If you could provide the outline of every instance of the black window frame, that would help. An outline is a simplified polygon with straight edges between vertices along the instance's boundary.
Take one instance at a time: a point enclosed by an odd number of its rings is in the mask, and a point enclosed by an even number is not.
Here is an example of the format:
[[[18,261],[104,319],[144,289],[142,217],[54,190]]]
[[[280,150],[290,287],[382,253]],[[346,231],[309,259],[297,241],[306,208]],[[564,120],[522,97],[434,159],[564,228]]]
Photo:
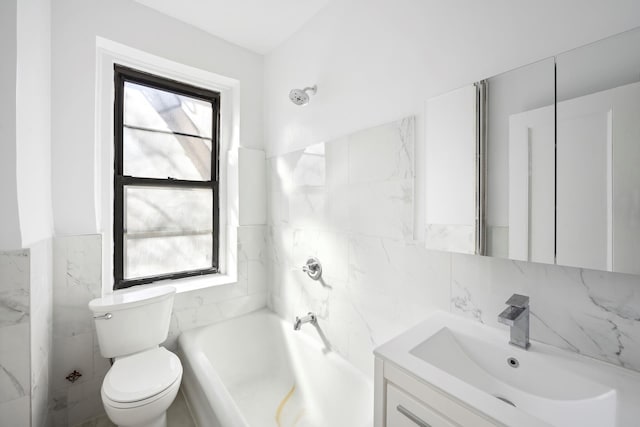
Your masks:
[[[114,173],[113,254],[114,290],[165,280],[177,279],[210,274],[215,274],[219,272],[219,151],[220,109],[220,93],[134,69],[118,64],[114,64],[114,83],[115,87],[114,108]],[[213,198],[213,232],[212,264],[210,268],[177,272],[132,279],[124,279],[124,188],[129,185],[174,188],[211,188]],[[165,179],[136,177],[124,175],[123,151],[124,109],[124,91],[125,81],[209,102],[212,106],[211,169],[211,177],[209,181],[182,180],[169,177]],[[184,136],[202,138],[197,135],[192,135],[168,131],[171,133]]]

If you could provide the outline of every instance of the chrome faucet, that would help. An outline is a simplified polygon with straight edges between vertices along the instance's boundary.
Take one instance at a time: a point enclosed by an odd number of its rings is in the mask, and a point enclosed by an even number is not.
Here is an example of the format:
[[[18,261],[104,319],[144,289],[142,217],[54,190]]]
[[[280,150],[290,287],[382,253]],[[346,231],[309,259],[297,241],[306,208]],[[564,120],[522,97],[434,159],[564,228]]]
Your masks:
[[[296,317],[294,323],[294,330],[296,331],[301,329],[302,324],[306,323],[310,323],[314,325],[317,323],[317,317],[314,313],[310,312],[309,311],[308,315],[301,318],[297,316]]]
[[[529,301],[529,296],[514,294],[505,302],[508,306],[498,317],[498,321],[506,325],[510,326],[510,344],[524,349],[528,349],[530,345],[529,338],[529,322],[530,318]]]

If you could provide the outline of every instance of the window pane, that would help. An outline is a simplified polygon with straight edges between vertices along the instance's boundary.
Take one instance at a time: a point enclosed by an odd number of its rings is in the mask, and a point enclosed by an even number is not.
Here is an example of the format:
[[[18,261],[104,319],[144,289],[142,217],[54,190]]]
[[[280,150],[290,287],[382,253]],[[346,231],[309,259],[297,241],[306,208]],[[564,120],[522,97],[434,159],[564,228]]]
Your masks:
[[[124,225],[125,233],[129,235],[155,233],[182,233],[212,231],[213,217],[213,193],[211,189],[195,189],[156,187],[145,187],[127,186],[124,190],[125,221]]]
[[[169,178],[206,181],[211,180],[211,141],[202,139],[135,129],[123,128],[123,158],[125,175],[150,178]]]
[[[149,237],[139,238],[135,235],[125,235],[124,279],[133,279],[157,275],[209,268],[212,268],[212,233],[190,235]]]
[[[124,122],[125,126],[143,127],[158,130],[177,132],[212,139],[212,106],[209,102],[129,82],[125,82],[124,89]]]
[[[211,189],[195,189],[127,186],[124,190],[125,234],[124,279],[130,279],[197,269],[210,268],[212,264],[213,193]]]

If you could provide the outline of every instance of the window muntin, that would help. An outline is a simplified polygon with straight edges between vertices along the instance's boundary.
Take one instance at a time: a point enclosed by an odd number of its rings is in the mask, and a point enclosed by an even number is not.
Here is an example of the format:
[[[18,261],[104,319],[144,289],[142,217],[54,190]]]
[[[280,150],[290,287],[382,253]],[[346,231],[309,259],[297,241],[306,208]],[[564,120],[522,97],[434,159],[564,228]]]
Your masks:
[[[220,97],[218,93],[115,65],[115,121],[114,238],[114,276],[116,289],[167,279],[214,273],[218,271],[218,138]]]

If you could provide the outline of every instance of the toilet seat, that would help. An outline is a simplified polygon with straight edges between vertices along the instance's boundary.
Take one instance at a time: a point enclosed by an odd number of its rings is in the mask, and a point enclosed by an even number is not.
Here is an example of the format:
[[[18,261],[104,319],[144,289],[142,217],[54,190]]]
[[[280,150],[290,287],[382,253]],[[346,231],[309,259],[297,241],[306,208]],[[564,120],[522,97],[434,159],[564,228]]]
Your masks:
[[[108,402],[110,406],[122,408],[138,407],[152,402],[171,392],[175,388],[179,387],[182,374],[182,366],[178,357],[163,347],[159,347],[119,359],[115,362],[104,378],[102,389],[103,396]]]
[[[173,401],[181,382],[179,377],[174,383],[165,390],[153,396],[143,400],[131,402],[117,402],[113,401],[106,396],[103,388],[102,393],[102,397],[103,403],[107,409],[107,407],[118,410],[124,410],[128,412],[133,409],[140,408],[145,406],[150,407],[159,405],[161,406],[165,405],[161,402],[165,399],[169,398],[165,406],[168,407]]]

